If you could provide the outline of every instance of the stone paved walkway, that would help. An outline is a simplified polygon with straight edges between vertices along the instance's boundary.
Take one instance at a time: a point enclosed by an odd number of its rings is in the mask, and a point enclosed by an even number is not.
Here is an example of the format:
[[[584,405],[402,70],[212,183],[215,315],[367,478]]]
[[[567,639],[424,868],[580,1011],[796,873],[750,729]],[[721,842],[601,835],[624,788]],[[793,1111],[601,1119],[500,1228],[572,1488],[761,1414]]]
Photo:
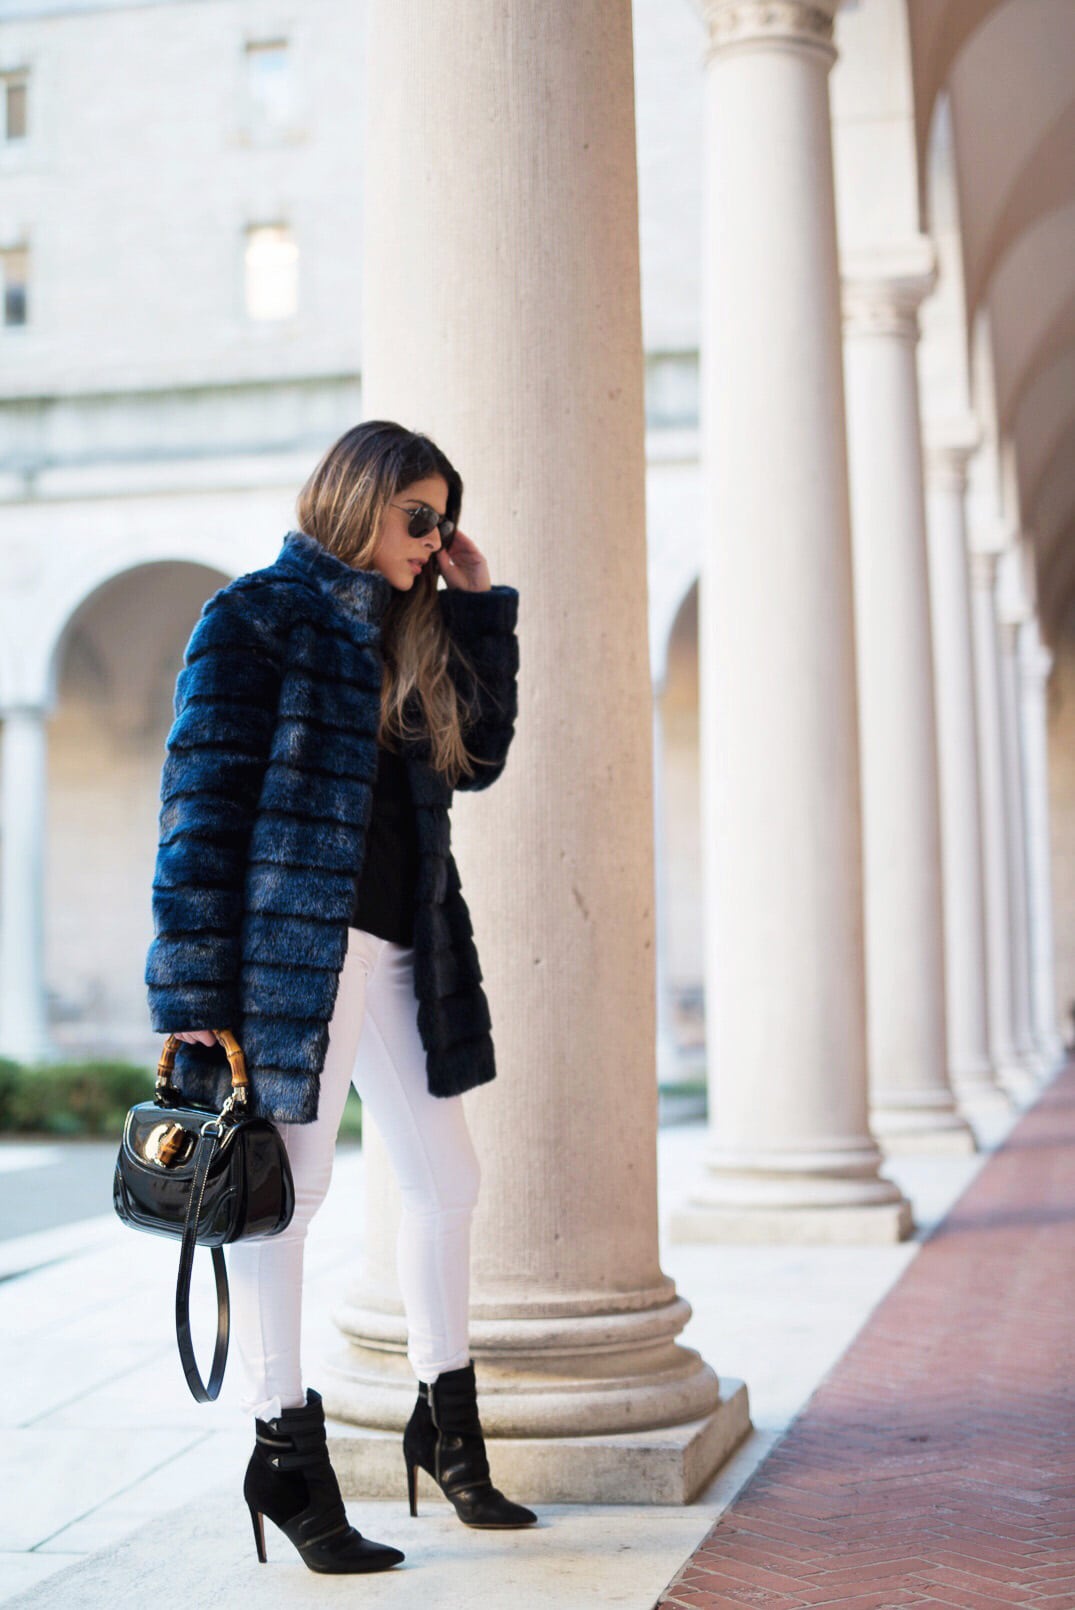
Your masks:
[[[822,1606],[853,1610],[929,1605],[981,1610],[1024,1605],[1075,1610],[1075,1066],[1069,1063],[1011,1130],[766,1458],[657,1600],[661,1610],[749,1606],[780,1610]]]

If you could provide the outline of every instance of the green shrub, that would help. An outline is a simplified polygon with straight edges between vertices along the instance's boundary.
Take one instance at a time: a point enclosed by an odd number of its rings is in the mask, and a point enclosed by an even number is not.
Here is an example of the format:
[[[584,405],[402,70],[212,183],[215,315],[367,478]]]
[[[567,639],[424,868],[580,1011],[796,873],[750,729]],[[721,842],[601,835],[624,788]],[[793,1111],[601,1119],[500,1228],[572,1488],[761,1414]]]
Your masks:
[[[19,1064],[9,1059],[0,1058],[0,1130],[11,1127],[10,1122],[11,1105],[15,1092],[18,1088],[22,1071]]]
[[[57,1135],[107,1135],[119,1137],[129,1106],[152,1097],[156,1073],[133,1063],[88,1060],[80,1062],[42,1064],[16,1067],[14,1079],[7,1086],[0,1074],[0,1127],[17,1132],[33,1132]]]
[[[88,1060],[79,1062],[26,1065],[0,1058],[0,1133],[33,1133],[60,1136],[107,1136],[119,1140],[127,1112],[133,1104],[154,1098],[156,1069],[129,1063]],[[349,1091],[339,1131],[339,1138],[350,1143],[362,1140],[362,1104],[353,1086]]]

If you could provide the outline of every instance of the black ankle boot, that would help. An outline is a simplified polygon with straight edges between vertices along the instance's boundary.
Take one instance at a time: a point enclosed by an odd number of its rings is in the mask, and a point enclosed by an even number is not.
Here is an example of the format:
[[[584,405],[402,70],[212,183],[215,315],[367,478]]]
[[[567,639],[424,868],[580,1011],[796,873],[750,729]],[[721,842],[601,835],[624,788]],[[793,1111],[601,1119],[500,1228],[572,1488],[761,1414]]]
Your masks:
[[[371,1572],[389,1568],[406,1558],[399,1549],[367,1539],[348,1522],[336,1475],[329,1460],[322,1398],[311,1388],[307,1388],[305,1407],[284,1408],[280,1416],[266,1421],[255,1419],[256,1445],[246,1472],[243,1492],[251,1514],[259,1560],[266,1563],[263,1517],[267,1515],[286,1534],[310,1569],[325,1573]]]
[[[535,1512],[506,1498],[491,1482],[483,1435],[477,1408],[474,1365],[471,1359],[465,1366],[442,1373],[431,1383],[419,1382],[417,1401],[403,1435],[411,1516],[417,1516],[417,1466],[421,1466],[433,1477],[465,1523],[477,1527],[520,1527],[537,1521]]]

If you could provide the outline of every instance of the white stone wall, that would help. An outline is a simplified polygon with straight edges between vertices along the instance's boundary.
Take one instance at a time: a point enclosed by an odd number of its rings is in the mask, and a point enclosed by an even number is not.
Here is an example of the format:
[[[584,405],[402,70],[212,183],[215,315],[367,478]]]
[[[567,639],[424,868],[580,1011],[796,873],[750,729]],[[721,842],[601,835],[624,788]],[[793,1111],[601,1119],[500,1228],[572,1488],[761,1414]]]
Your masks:
[[[308,0],[299,8],[262,0],[214,0],[204,3],[97,8],[8,22],[0,26],[0,62],[29,66],[31,135],[25,152],[7,152],[0,215],[0,240],[29,239],[32,254],[30,322],[24,329],[4,332],[4,396],[72,395],[88,389],[157,388],[352,372],[358,368],[358,251],[360,235],[363,8],[347,0]],[[294,225],[300,251],[299,315],[287,329],[249,323],[242,308],[243,238],[246,226],[282,218]],[[264,145],[249,138],[243,72],[245,42],[283,32],[293,43],[297,109],[291,133]]]

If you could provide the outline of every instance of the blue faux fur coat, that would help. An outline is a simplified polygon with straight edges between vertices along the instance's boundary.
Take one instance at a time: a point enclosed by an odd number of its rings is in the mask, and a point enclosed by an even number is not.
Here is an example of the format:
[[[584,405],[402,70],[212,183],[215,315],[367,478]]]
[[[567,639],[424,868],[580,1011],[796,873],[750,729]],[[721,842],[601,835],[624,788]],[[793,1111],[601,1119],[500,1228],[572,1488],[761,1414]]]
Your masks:
[[[380,572],[355,570],[302,531],[290,531],[274,564],[240,576],[207,599],[191,636],[178,679],[162,777],[158,851],[151,897],[155,932],[144,969],[154,1031],[232,1027],[245,1051],[254,1113],[280,1121],[307,1123],[317,1116],[319,1083],[371,812],[382,679],[381,620],[395,589]],[[450,845],[451,786],[430,765],[428,735],[403,750],[416,816],[420,861],[416,901],[414,973],[418,1023],[432,1094],[453,1096],[496,1077],[490,1017],[468,912]],[[456,654],[448,662],[456,686],[481,714],[465,738],[478,772],[458,787],[486,788],[503,770],[517,715],[517,590],[501,584],[481,593],[442,588],[437,593],[449,635],[466,653],[478,674],[477,686]],[[220,1107],[231,1085],[223,1049],[182,1042],[176,1056],[173,1084],[187,1099]]]

